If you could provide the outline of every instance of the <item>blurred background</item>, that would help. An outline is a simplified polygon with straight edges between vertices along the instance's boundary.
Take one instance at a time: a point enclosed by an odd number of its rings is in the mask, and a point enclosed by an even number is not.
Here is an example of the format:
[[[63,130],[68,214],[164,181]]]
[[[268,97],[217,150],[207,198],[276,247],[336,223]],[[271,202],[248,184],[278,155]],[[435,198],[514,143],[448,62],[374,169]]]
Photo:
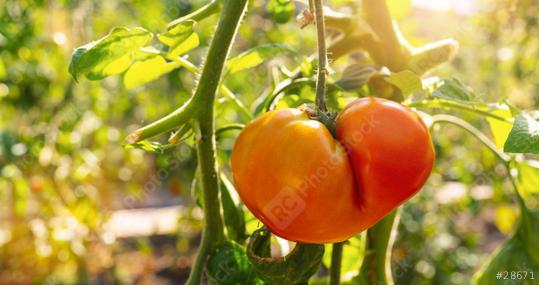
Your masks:
[[[141,26],[156,33],[164,30],[168,22],[206,3],[199,0],[124,1],[58,0],[0,0],[0,284],[182,284],[189,272],[201,231],[201,211],[191,197],[196,161],[192,138],[171,150],[158,154],[122,147],[125,136],[137,128],[171,112],[186,100],[195,86],[195,76],[183,69],[178,69],[149,84],[126,90],[117,75],[96,83],[85,79],[75,82],[67,72],[72,49],[104,36],[115,26]],[[436,167],[424,190],[404,206],[392,259],[396,284],[465,284],[512,230],[518,213],[504,170],[494,155],[457,128],[444,127],[433,135],[438,156]],[[417,0],[411,1],[389,0],[393,16],[412,45],[419,46],[434,40],[451,37],[459,40],[460,50],[454,61],[441,67],[435,74],[440,77],[458,77],[488,102],[504,98],[522,109],[537,109],[539,105],[539,2],[530,0]],[[278,64],[292,69],[302,63],[302,57],[315,53],[315,32],[313,26],[300,31],[294,19],[280,25],[267,11],[267,1],[254,0],[231,54],[236,55],[256,45],[279,42],[288,46],[297,53],[262,65],[251,72],[240,72],[225,79],[227,85],[249,106],[273,84],[272,72]],[[201,63],[218,18],[214,16],[195,26],[201,37],[201,46],[188,54],[191,61]],[[238,121],[236,113],[227,100],[220,100],[217,109],[217,125]],[[219,139],[219,160],[226,169],[235,132]],[[334,0],[325,2],[338,12],[351,13],[356,1]],[[355,270],[359,265],[358,253],[345,254],[344,270]],[[538,190],[524,194],[531,206],[538,207]],[[489,132],[486,122],[462,114],[463,118]],[[344,57],[332,65],[338,74],[346,64]],[[257,220],[250,219],[249,231],[259,226]]]

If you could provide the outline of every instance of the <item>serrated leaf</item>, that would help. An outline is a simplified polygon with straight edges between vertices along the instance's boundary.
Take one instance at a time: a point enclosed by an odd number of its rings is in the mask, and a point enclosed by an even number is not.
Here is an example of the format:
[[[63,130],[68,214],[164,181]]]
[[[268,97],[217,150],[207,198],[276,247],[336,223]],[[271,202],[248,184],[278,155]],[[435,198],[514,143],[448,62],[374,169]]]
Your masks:
[[[75,49],[72,55],[69,67],[69,71],[75,80],[81,75],[85,75],[89,80],[99,80],[111,75],[117,74],[126,70],[132,64],[134,53],[149,42],[153,36],[149,31],[141,28],[114,28],[110,34],[96,41]]]
[[[357,64],[352,64],[345,68],[342,74],[342,77],[334,84],[346,91],[358,90],[357,89],[366,84],[371,77],[379,72],[375,67],[369,65]]]
[[[411,71],[406,70],[396,73],[392,73],[386,80],[394,85],[399,88],[404,96],[408,96],[414,92],[422,90],[422,83],[421,79],[418,75]]]
[[[293,52],[290,48],[280,44],[268,44],[266,45],[261,45],[248,50],[245,52],[229,60],[226,64],[227,68],[231,74],[239,72],[239,71],[255,67],[262,63],[266,60],[275,56],[280,53],[287,52]]]
[[[493,118],[487,116],[486,119],[489,124],[494,140],[495,144],[498,149],[502,149],[507,139],[512,127],[511,123]],[[489,113],[504,118],[508,118],[506,119],[512,118],[512,114],[510,110],[505,105],[501,105],[499,109],[494,110]]]
[[[476,100],[476,96],[471,92],[457,79],[445,79],[440,87],[433,91],[432,96],[438,98],[454,101],[466,102],[470,102]]]
[[[179,67],[181,63],[173,62],[168,62],[161,56],[154,56],[142,61],[138,61],[133,64],[124,75],[124,86],[128,89],[141,85],[154,80],[167,73]]]
[[[169,47],[169,51],[168,56],[171,58],[175,58],[195,48],[200,44],[198,34],[195,33],[193,29],[195,22],[190,20],[181,23],[175,26],[171,29],[164,33],[157,36],[158,40]]]
[[[150,152],[162,154],[164,151],[163,145],[157,142],[153,142],[145,140],[137,143],[131,144],[124,146],[128,149],[139,149],[144,150]]]
[[[522,113],[516,117],[513,127],[505,143],[504,148],[504,152],[515,153],[530,153],[539,154],[539,123],[535,120],[529,115],[525,113]]]
[[[271,14],[273,19],[278,23],[282,24],[286,23],[294,16],[295,8],[293,1],[289,0],[269,0],[266,7],[267,11]]]

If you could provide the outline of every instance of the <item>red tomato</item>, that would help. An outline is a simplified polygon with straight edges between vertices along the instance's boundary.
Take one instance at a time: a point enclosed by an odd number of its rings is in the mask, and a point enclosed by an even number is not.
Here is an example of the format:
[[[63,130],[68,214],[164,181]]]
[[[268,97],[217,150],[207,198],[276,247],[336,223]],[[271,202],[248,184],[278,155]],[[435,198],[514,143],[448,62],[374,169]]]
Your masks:
[[[357,99],[349,104],[342,110],[337,118],[337,138],[346,148],[353,167],[356,184],[363,213],[362,218],[358,222],[362,224],[361,228],[365,229],[373,225],[387,214],[410,198],[421,189],[429,176],[434,162],[435,155],[429,131],[420,117],[413,111],[396,102],[374,97]]]

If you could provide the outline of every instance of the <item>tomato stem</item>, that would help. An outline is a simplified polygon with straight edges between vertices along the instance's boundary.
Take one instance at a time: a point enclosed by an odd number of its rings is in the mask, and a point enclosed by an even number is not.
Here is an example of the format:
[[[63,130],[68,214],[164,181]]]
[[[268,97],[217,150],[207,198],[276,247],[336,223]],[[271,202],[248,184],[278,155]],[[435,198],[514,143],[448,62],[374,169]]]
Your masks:
[[[345,242],[341,242],[339,243],[334,243],[332,249],[331,265],[330,270],[330,285],[339,285],[340,283],[341,267],[342,263],[343,251],[343,246]]]
[[[247,0],[227,0],[224,5],[215,34],[210,46],[197,88],[190,102],[196,106],[195,121],[195,127],[199,140],[197,144],[198,161],[201,173],[202,194],[204,215],[204,227],[200,247],[188,280],[186,284],[190,285],[201,284],[205,263],[212,248],[225,240],[224,228],[219,199],[219,179],[217,172],[214,115],[214,103],[225,62],[247,6]]]
[[[316,18],[317,39],[318,45],[318,71],[316,89],[316,106],[319,111],[326,112],[327,110],[325,99],[326,90],[327,66],[327,51],[325,39],[325,31],[324,14],[323,9],[322,0],[313,0],[314,4],[314,11]]]
[[[399,209],[397,208],[387,215],[381,220],[367,231],[366,235],[365,256],[361,266],[359,279],[364,282],[359,284],[374,284],[389,285],[394,284],[391,269],[391,250],[396,234],[396,228],[398,224],[398,213]]]
[[[182,22],[189,20],[199,21],[204,19],[219,12],[222,5],[221,0],[212,0],[212,1],[189,14],[181,17],[172,21],[167,25],[168,30],[169,29],[177,25]]]
[[[431,116],[432,124],[441,123],[447,123],[452,124],[461,128],[465,130],[476,138],[480,141],[500,159],[503,163],[506,169],[508,177],[516,195],[517,201],[523,210],[527,209],[526,203],[520,193],[516,182],[511,171],[511,162],[514,158],[512,156],[498,150],[495,144],[479,130],[469,123],[457,117],[443,114]]]

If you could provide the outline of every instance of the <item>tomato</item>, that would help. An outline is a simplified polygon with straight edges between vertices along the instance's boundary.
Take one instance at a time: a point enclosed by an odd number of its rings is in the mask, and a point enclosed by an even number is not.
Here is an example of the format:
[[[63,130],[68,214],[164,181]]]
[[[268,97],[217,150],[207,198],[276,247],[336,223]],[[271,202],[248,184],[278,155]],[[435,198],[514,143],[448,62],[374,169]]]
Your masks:
[[[276,235],[289,240],[307,243],[330,243],[343,241],[373,225],[416,193],[422,187],[429,175],[434,161],[434,151],[428,129],[416,113],[400,104],[380,98],[362,98],[352,102],[343,109],[336,119],[336,140],[322,123],[311,119],[302,111],[288,108],[268,112],[247,125],[238,137],[232,153],[231,164],[237,190],[246,207]]]
[[[359,229],[358,221],[361,217],[361,210],[350,163],[344,149],[332,136],[328,130],[322,123],[310,119],[308,115],[299,110],[286,108],[269,112],[256,119],[246,126],[237,139],[232,154],[231,163],[235,184],[240,197],[246,206],[258,218],[275,234],[289,240],[308,243],[321,243],[342,241],[355,234]]]
[[[362,224],[361,228],[365,229],[373,225],[387,214],[410,198],[421,189],[429,176],[433,165],[435,156],[434,149],[428,129],[420,117],[413,111],[396,102],[374,97],[357,99],[349,104],[341,111],[336,120],[337,129],[336,136],[345,147],[354,170],[354,175],[363,213],[362,218],[357,222]]]

